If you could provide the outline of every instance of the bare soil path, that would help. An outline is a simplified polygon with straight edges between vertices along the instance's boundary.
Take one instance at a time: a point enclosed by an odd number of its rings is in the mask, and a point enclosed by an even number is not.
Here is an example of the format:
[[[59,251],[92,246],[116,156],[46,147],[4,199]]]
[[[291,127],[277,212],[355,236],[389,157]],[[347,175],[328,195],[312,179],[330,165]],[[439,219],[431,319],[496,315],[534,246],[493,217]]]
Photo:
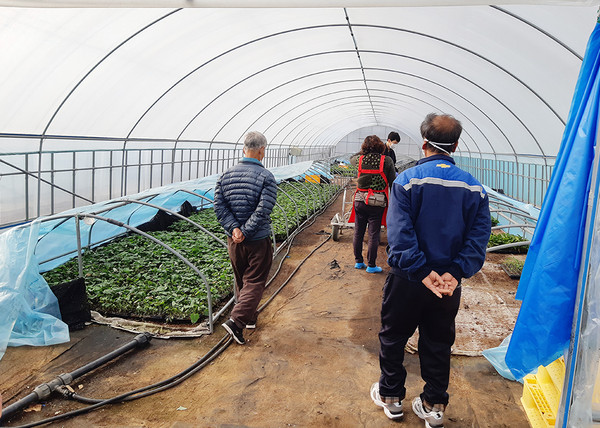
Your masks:
[[[201,371],[174,388],[136,401],[111,406],[56,423],[51,426],[82,427],[380,427],[396,426],[419,427],[425,426],[409,409],[411,399],[422,390],[417,354],[407,354],[407,393],[405,419],[400,423],[390,421],[369,397],[369,387],[378,377],[378,339],[380,303],[385,276],[385,238],[380,246],[379,265],[384,266],[384,274],[371,274],[355,270],[351,247],[352,229],[345,229],[337,243],[330,239],[305,262],[291,280],[261,314],[256,331],[246,330],[247,345],[233,344],[220,356]],[[482,349],[495,346],[512,330],[519,306],[513,299],[518,281],[510,279],[497,265],[505,256],[491,254],[482,272],[465,282],[462,307],[457,320],[457,341],[453,358],[446,427],[529,427],[520,403],[522,385],[502,378],[484,358],[476,355]],[[0,389],[6,405],[29,393],[36,386],[62,373],[71,371],[131,340],[135,335],[100,325],[91,325],[73,334],[70,343],[44,348],[10,348],[0,363]],[[128,354],[76,381],[72,385],[80,394],[97,398],[106,398],[168,378],[195,362],[225,334],[220,326],[212,336],[199,339],[177,340],[154,339],[148,347]],[[297,237],[280,273],[265,295],[278,287],[309,252],[326,238],[322,231],[330,232],[330,220],[339,209],[338,200],[310,227]],[[16,415],[6,425],[21,425],[84,406],[54,396],[38,410]]]

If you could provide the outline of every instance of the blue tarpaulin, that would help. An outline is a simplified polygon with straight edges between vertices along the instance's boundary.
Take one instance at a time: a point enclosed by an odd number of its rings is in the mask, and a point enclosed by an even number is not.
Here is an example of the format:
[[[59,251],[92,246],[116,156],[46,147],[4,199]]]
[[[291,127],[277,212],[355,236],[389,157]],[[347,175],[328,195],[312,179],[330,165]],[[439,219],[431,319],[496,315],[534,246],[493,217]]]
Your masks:
[[[559,357],[569,345],[584,236],[587,203],[599,115],[598,100],[600,85],[598,73],[600,41],[600,28],[597,24],[588,43],[556,163],[540,214],[522,274],[516,297],[522,304],[505,358],[506,365],[518,380],[536,369],[540,365],[547,365]]]

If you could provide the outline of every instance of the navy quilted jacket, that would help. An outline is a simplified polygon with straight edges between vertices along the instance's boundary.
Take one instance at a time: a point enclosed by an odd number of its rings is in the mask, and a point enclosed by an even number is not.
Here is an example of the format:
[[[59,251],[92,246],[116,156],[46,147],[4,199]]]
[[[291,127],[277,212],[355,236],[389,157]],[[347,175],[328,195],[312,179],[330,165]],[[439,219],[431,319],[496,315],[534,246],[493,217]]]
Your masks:
[[[257,160],[250,158],[243,158],[241,162],[234,166],[221,175],[217,181],[215,189],[214,208],[217,218],[229,237],[234,229],[239,227],[247,240],[258,240],[271,236],[271,223],[270,216],[276,201],[277,193],[277,186],[273,174],[269,171]]]

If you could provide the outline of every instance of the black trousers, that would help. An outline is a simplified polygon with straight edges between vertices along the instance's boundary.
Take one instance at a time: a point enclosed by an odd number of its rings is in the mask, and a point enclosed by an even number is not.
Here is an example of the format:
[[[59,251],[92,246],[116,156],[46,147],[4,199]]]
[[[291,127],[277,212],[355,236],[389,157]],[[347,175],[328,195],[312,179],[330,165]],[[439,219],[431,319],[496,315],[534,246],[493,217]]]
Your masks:
[[[356,263],[363,263],[363,259],[362,250],[365,232],[368,224],[369,237],[367,253],[368,266],[375,267],[376,265],[377,252],[380,241],[382,218],[385,207],[380,207],[370,206],[362,201],[354,201],[355,221],[353,244],[354,254]]]
[[[455,339],[455,319],[460,303],[461,287],[457,287],[452,296],[445,296],[441,299],[437,297],[420,282],[410,281],[390,272],[386,280],[381,313],[380,350],[379,356],[381,372],[379,386],[381,396],[405,398],[406,394],[405,382],[407,373],[403,364],[404,358],[404,347],[418,326],[419,330],[418,350],[421,368],[421,376],[425,383],[421,398],[432,404],[447,404],[449,396],[447,392],[449,381],[451,348]]]

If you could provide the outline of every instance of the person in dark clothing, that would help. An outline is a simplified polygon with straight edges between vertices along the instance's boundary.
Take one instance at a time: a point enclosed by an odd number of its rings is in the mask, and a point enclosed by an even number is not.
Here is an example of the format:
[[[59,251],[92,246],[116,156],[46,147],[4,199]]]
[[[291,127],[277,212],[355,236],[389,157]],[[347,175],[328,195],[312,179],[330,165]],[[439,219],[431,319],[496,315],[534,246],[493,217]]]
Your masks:
[[[456,166],[450,154],[456,150],[462,127],[459,121],[449,115],[437,115],[429,114],[421,125],[425,158],[418,161],[417,165],[400,173],[391,186],[388,216],[388,263],[391,268],[385,284],[381,313],[380,348],[380,380],[371,386],[370,396],[391,420],[403,417],[402,402],[406,393],[405,382],[407,374],[403,364],[405,345],[418,326],[419,330],[418,349],[421,367],[421,375],[425,383],[423,392],[412,401],[413,411],[430,427],[443,427],[443,415],[449,399],[448,391],[451,348],[455,339],[455,318],[459,308],[461,292],[461,279],[471,277],[482,267],[491,230],[488,196],[483,187],[474,177]]]
[[[385,149],[383,153],[385,155],[391,157],[394,165],[396,164],[397,160],[395,152],[393,148],[393,146],[399,143],[400,141],[400,137],[398,133],[396,132],[390,132],[388,136],[387,142],[385,145]]]
[[[354,196],[353,208],[348,222],[355,222],[353,244],[355,260],[355,268],[360,269],[366,268],[366,272],[373,273],[381,272],[382,268],[376,265],[377,250],[380,240],[380,233],[382,222],[385,226],[385,218],[386,206],[389,199],[388,194],[389,184],[396,178],[392,158],[382,155],[385,145],[376,135],[365,137],[360,153],[351,158],[351,163],[358,168],[357,190]],[[367,256],[368,266],[363,262],[362,247],[368,224],[369,238]],[[376,194],[379,194],[380,204],[375,204]]]
[[[260,132],[251,132],[246,135],[243,151],[244,156],[240,162],[225,172],[218,178],[215,189],[214,208],[218,220],[228,236],[228,250],[234,273],[237,299],[229,318],[222,326],[240,344],[244,344],[243,329],[256,327],[257,309],[263,294],[269,272],[272,264],[273,250],[271,239],[271,221],[270,216],[276,201],[277,193],[276,181],[272,173],[263,167],[261,162],[265,155],[267,140]]]

